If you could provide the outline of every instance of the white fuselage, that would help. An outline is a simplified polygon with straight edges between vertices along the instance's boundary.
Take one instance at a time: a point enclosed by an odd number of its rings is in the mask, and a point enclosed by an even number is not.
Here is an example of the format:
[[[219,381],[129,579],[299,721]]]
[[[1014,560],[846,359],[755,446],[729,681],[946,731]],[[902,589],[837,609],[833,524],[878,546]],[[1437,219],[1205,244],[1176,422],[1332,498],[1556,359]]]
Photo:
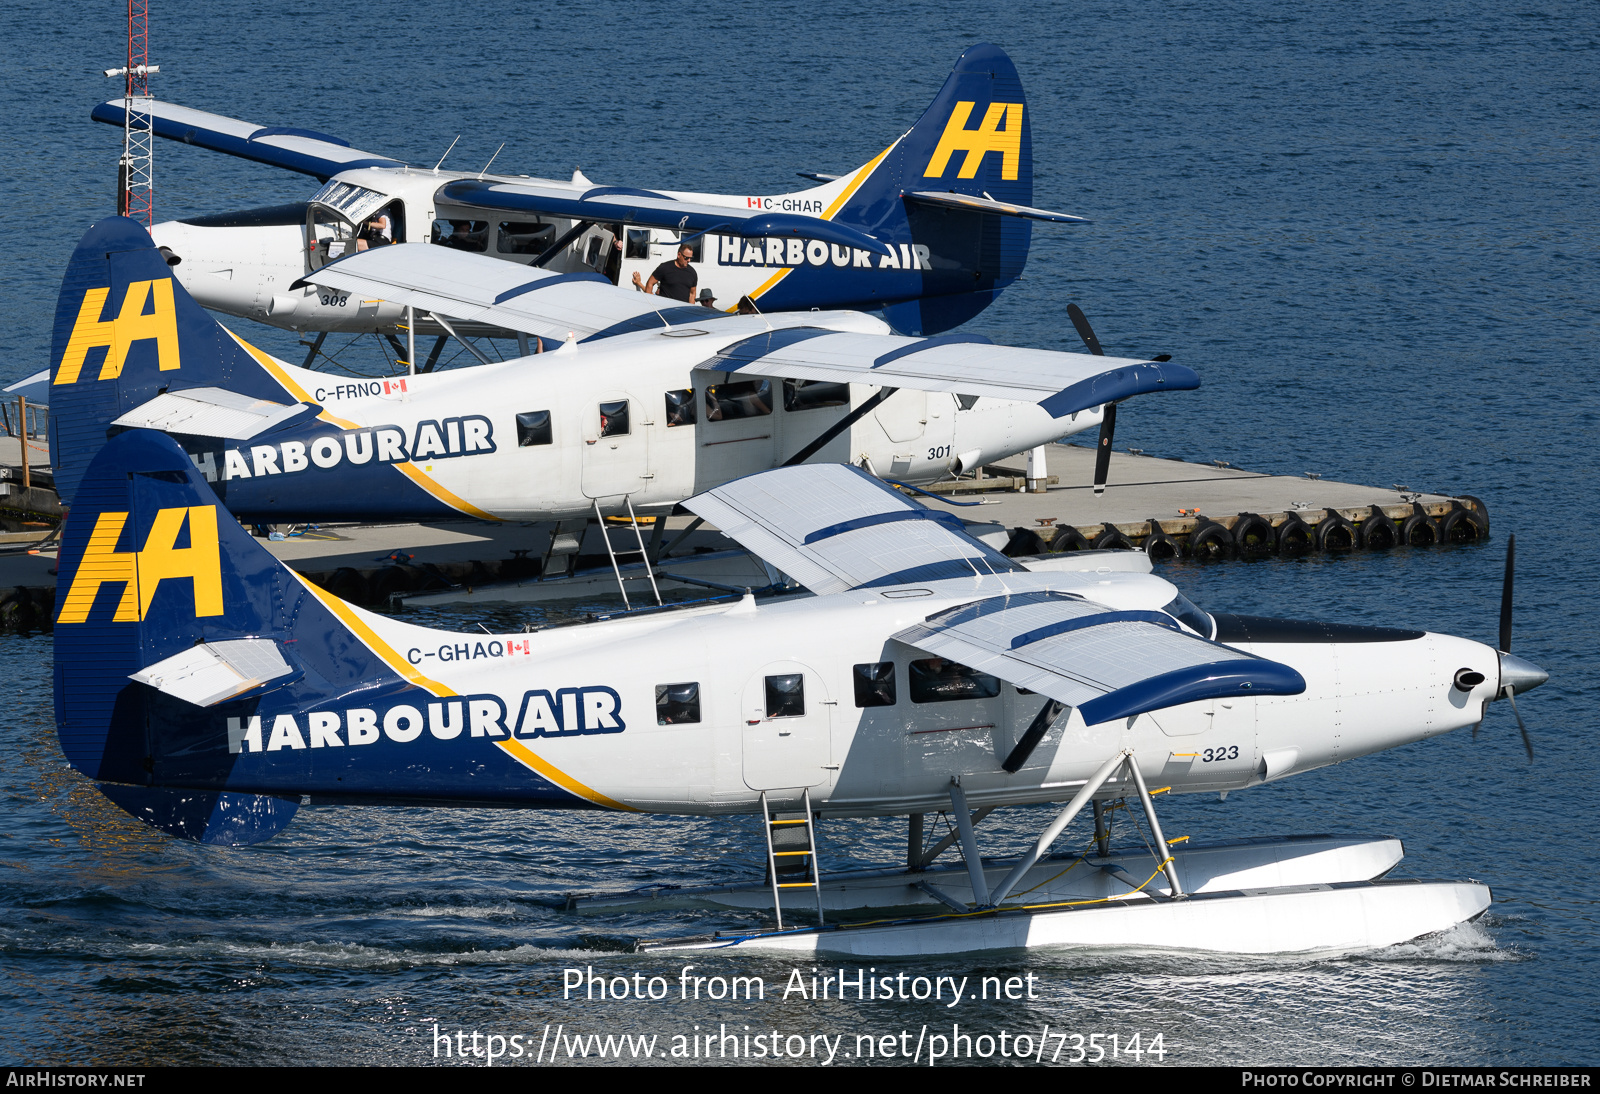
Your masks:
[[[368,333],[394,329],[403,319],[403,307],[388,301],[358,298],[312,286],[290,287],[319,265],[318,252],[336,232],[353,234],[356,225],[339,224],[335,212],[314,206],[300,223],[215,225],[171,220],[152,227],[152,239],[179,260],[172,272],[197,301],[207,308],[289,330]],[[577,222],[546,216],[493,213],[452,205],[438,193],[446,183],[476,175],[411,168],[362,168],[340,173],[332,179],[389,197],[394,242],[435,243],[448,238],[450,222],[486,225],[475,237],[474,252],[526,266]],[[795,270],[834,268],[842,249],[820,252],[780,240],[746,240],[710,234],[693,239],[697,288],[713,290],[719,311],[732,311],[742,295],[760,298],[765,289]],[[645,284],[660,265],[676,258],[681,234],[673,229],[595,224],[542,268],[554,273],[596,272],[627,288],[636,273]],[[843,179],[802,192],[772,196],[722,195],[661,191],[666,196],[702,204],[819,214],[847,184]],[[929,261],[925,251],[907,248],[888,256],[849,255],[844,267],[850,271],[920,269]],[[575,199],[593,187],[592,183],[491,175],[491,180],[570,190]],[[417,329],[429,337],[443,332],[425,318]],[[457,328],[467,333],[489,333],[491,329],[464,323]],[[662,298],[663,307],[680,303]]]
[[[1069,591],[1114,609],[1158,609],[1177,595],[1171,583],[1146,574],[1033,572],[757,603],[753,601],[513,635],[448,634],[361,611],[353,617],[370,629],[367,645],[437,699],[429,725],[455,725],[450,740],[376,738],[364,746],[323,740],[329,763],[356,762],[333,751],[384,750],[383,765],[405,765],[408,746],[501,749],[533,771],[597,805],[663,813],[714,814],[757,810],[760,791],[779,802],[797,799],[804,788],[823,815],[889,815],[947,808],[953,779],[974,807],[1066,799],[1118,750],[1130,749],[1148,782],[1182,792],[1234,790],[1476,724],[1497,683],[1496,653],[1482,644],[1435,633],[1404,641],[1278,644],[1250,650],[1296,668],[1308,682],[1302,696],[1197,702],[1099,725],[1084,725],[1076,709],[1059,718],[1015,775],[1000,767],[1046,700],[996,680],[989,696],[938,699],[935,691],[917,695],[910,668],[929,655],[888,637],[946,608],[982,597],[1046,588]],[[894,703],[861,706],[856,667],[893,662]],[[350,712],[368,706],[358,691],[318,708],[323,722],[389,724],[383,711]],[[316,747],[291,744],[285,770],[317,768]],[[1466,692],[1451,685],[1462,667],[1484,673],[1484,681]],[[266,725],[240,749],[252,753],[269,748]],[[298,741],[309,741],[308,712],[296,716]],[[270,752],[252,757],[251,770],[271,772]],[[661,702],[687,696],[693,684],[693,709]],[[1112,783],[1101,796],[1127,794],[1128,786]],[[294,734],[272,731],[280,752]],[[787,709],[768,709],[780,691]]]
[[[775,326],[803,325],[869,333],[885,333],[883,323],[858,312],[721,318],[706,326],[629,334],[499,363],[393,380],[362,380],[275,363],[272,371],[289,396],[324,407],[316,428],[340,427],[343,443],[314,447],[291,431],[274,433],[268,441],[228,442],[230,452],[196,461],[211,482],[227,481],[229,505],[237,512],[262,513],[248,502],[266,484],[280,498],[295,498],[293,478],[302,475],[303,497],[322,496],[339,471],[355,462],[409,460],[407,474],[419,487],[463,512],[499,519],[550,519],[592,512],[596,498],[607,511],[620,509],[626,496],[635,509],[663,509],[720,483],[780,465],[878,390],[861,384],[833,387],[833,405],[805,406],[784,379],[714,369],[717,350]],[[819,450],[810,461],[864,464],[879,475],[923,484],[943,477],[962,461],[968,469],[1100,424],[1100,407],[1055,419],[1038,405],[983,397],[963,410],[957,395],[902,388]]]

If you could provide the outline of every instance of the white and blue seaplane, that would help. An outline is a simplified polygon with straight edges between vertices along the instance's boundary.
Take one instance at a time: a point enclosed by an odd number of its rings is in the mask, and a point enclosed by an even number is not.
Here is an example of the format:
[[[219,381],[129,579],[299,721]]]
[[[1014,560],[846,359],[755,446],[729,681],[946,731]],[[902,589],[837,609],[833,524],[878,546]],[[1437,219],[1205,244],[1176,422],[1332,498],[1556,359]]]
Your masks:
[[[382,378],[351,378],[295,367],[255,348],[217,323],[178,282],[143,228],[127,218],[108,218],[87,230],[63,278],[52,343],[52,454],[58,492],[70,504],[86,465],[110,432],[136,427],[161,429],[179,440],[234,515],[248,522],[488,520],[576,522],[552,536],[552,545],[606,515],[663,516],[694,493],[759,470],[816,459],[857,463],[893,480],[922,485],[1105,423],[1120,399],[1199,386],[1195,372],[1173,362],[996,346],[977,336],[906,337],[892,334],[882,319],[852,311],[733,315],[697,308],[683,318],[657,312],[653,297],[617,288],[589,275],[556,274],[419,244],[403,244],[355,254],[311,276],[327,287],[400,301],[410,312],[495,323],[542,337],[560,329],[559,349],[428,374],[414,369]]]
[[[124,810],[170,835],[206,843],[249,844],[272,837],[304,806],[401,803],[765,817],[771,894],[838,906],[931,904],[935,912],[868,924],[831,922],[773,931],[750,930],[676,945],[880,956],[1031,946],[1171,947],[1244,953],[1340,951],[1382,946],[1448,929],[1485,911],[1491,895],[1480,883],[1381,880],[1400,854],[1393,839],[1251,840],[1193,848],[1163,836],[1152,794],[1235,791],[1479,723],[1492,699],[1524,692],[1547,679],[1535,665],[1479,643],[1435,633],[1206,615],[1159,577],[1125,568],[1086,573],[1024,568],[858,469],[838,464],[790,466],[729,482],[689,500],[689,508],[804,585],[813,594],[760,603],[753,598],[525,633],[446,633],[352,607],[286,570],[233,521],[186,451],[163,433],[131,429],[106,443],[81,482],[60,550],[54,668],[58,735],[68,761]],[[955,821],[956,839],[915,845],[907,870],[860,885],[833,886],[818,867],[814,825],[839,817],[924,816],[942,810]],[[1122,799],[1144,818],[1150,852],[1143,860],[1102,844],[1064,863],[1047,855],[1078,811]],[[1028,853],[1011,862],[984,860],[975,826],[993,809],[1066,800]],[[930,860],[955,841],[964,868],[940,871]]]
[[[746,296],[762,311],[847,308],[876,312],[901,334],[931,335],[956,327],[989,305],[1024,270],[1033,222],[1073,223],[1083,218],[1033,207],[1033,154],[1026,100],[1014,65],[1002,49],[984,43],[966,51],[919,122],[870,161],[840,176],[801,173],[820,185],[782,194],[699,193],[594,183],[577,170],[569,180],[450,170],[411,165],[305,128],[258,125],[162,101],[116,99],[94,107],[92,118],[122,127],[132,106],[134,125],[169,139],[311,176],[326,184],[305,202],[158,223],[152,233],[181,281],[207,308],[303,332],[397,333],[406,321],[393,301],[310,287],[301,280],[349,253],[399,242],[417,243],[565,274],[591,273],[624,288],[649,285],[654,272],[687,245],[698,289],[711,291],[726,310]],[[470,334],[510,334],[487,317],[455,329]],[[434,338],[434,358],[451,332],[424,315],[419,326]],[[661,297],[664,308],[684,307]]]

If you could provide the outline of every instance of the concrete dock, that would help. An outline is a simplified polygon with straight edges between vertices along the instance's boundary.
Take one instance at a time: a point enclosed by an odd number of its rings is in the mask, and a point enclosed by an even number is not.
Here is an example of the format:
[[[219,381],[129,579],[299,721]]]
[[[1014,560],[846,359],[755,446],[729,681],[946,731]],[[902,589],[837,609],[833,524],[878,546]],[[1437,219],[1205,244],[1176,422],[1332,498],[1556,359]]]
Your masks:
[[[1095,547],[1144,548],[1156,560],[1184,557],[1216,559],[1330,550],[1373,550],[1469,541],[1489,534],[1488,510],[1478,499],[1389,489],[1114,452],[1106,492],[1096,497],[1092,488],[1094,449],[1053,444],[1046,449],[1047,478],[1030,484],[1020,458],[985,469],[983,479],[939,484],[933,490],[970,505],[950,509],[1014,556]],[[535,577],[550,543],[551,524],[485,522],[464,518],[423,524],[284,526],[262,545],[298,572],[345,599],[385,607],[394,595]],[[32,463],[38,441],[30,444],[30,488],[23,491],[17,438],[0,436],[0,487],[10,488],[5,500],[24,505],[4,510],[12,529],[0,538],[0,630],[49,629],[54,604],[55,528],[60,512],[48,468]],[[577,567],[610,567],[599,530],[593,525],[583,533]],[[718,534],[704,527],[678,545],[677,554],[728,546]],[[668,518],[666,539],[690,525],[691,515]],[[632,545],[631,531],[613,529],[617,549]],[[941,500],[923,498],[927,504],[945,510]]]

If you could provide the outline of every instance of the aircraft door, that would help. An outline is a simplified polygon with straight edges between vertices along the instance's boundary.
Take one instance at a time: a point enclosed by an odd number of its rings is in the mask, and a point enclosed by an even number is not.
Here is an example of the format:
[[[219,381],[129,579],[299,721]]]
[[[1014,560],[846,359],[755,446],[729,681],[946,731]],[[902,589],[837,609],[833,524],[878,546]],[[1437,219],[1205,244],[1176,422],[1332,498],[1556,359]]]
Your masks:
[[[921,448],[928,421],[928,395],[925,391],[903,388],[884,400],[872,414],[888,441],[875,446],[874,468],[878,473],[895,477],[909,474],[914,464],[919,463],[926,454]]]
[[[626,393],[605,394],[585,409],[581,426],[582,446],[582,493],[587,498],[605,498],[636,494],[646,488],[650,481],[649,434],[654,422],[649,419],[646,403]]]
[[[753,790],[797,789],[830,783],[835,772],[831,769],[831,725],[835,706],[819,673],[796,661],[777,661],[766,666],[749,679],[742,694],[743,731],[742,736],[744,782]]]

